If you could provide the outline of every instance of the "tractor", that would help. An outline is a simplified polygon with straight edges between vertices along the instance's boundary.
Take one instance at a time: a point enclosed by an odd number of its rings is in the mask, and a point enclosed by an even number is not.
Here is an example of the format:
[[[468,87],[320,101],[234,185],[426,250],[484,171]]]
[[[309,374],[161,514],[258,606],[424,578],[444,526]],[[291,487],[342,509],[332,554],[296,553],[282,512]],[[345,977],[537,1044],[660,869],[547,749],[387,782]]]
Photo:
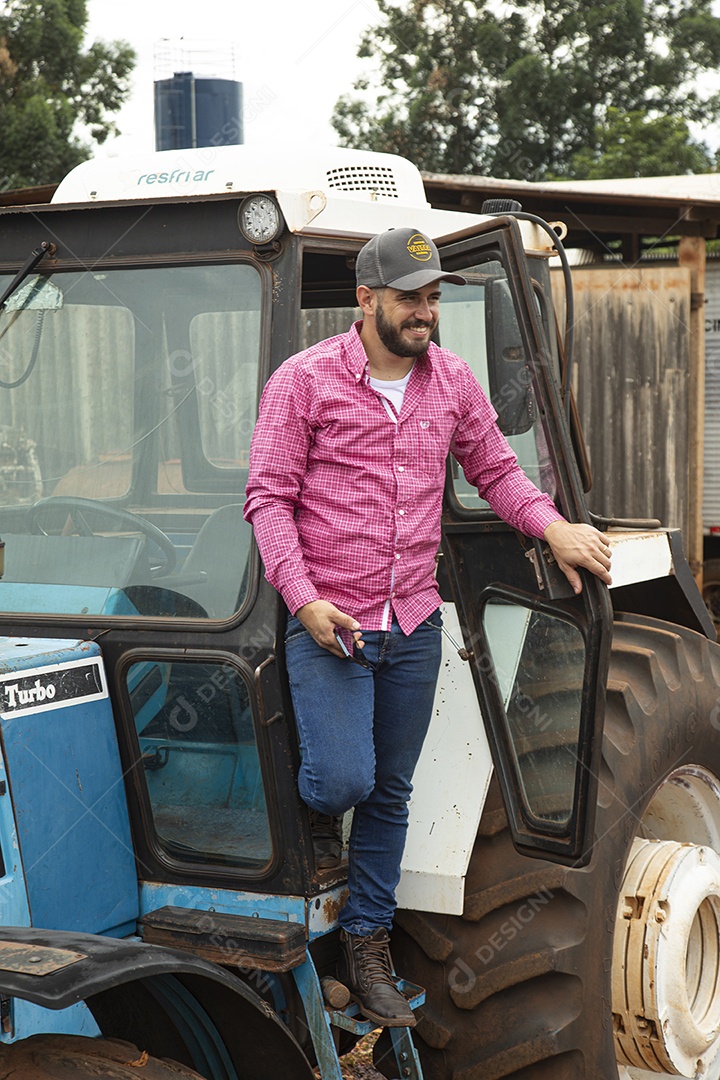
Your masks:
[[[299,750],[282,651],[286,610],[264,575],[243,508],[250,441],[263,382],[288,356],[349,327],[356,315],[353,260],[369,237],[390,227],[412,227],[436,239],[445,268],[463,273],[467,286],[443,289],[438,340],[470,363],[525,471],[571,521],[593,521],[612,537],[613,587],[587,575],[575,596],[543,542],[522,536],[496,517],[451,458],[447,465],[438,578],[447,633],[432,723],[415,777],[392,951],[398,984],[418,1013],[417,1028],[383,1030],[373,1057],[382,1075],[422,1080],[638,1080],[652,1076],[720,1078],[720,649],[676,532],[652,522],[590,516],[585,497],[592,481],[573,395],[574,362],[552,300],[550,262],[559,257],[572,284],[558,231],[511,202],[490,203],[478,215],[432,209],[415,166],[397,156],[339,149],[273,152],[242,146],[173,151],[80,164],[59,185],[50,202],[0,209],[0,1062],[0,1079],[287,1080],[341,1080],[341,1057],[372,1029],[334,978],[347,867],[317,868],[308,813],[297,792]]]

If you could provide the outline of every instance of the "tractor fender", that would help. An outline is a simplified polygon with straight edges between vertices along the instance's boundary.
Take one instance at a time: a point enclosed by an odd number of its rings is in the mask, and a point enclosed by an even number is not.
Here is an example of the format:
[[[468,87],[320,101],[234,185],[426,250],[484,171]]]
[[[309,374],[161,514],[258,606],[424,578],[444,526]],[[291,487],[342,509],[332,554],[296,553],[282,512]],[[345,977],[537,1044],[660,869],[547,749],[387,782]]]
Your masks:
[[[188,953],[139,941],[72,932],[20,927],[1,927],[0,932],[0,994],[24,999],[45,1008],[60,1010],[84,1000],[106,1038],[137,1038],[152,1055],[169,1057],[195,1068],[192,1030],[205,1025],[205,1042],[215,1042],[217,1052],[244,1066],[243,1076],[259,1080],[272,1073],[299,1080],[312,1079],[313,1072],[299,1044],[267,1000],[223,967]]]
[[[669,529],[650,534],[650,538],[656,538],[664,533],[667,537],[671,560],[669,571],[665,576],[637,580],[631,583],[611,587],[610,594],[615,612],[630,612],[683,626],[700,633],[712,641],[717,640],[717,634],[711,617],[693,575],[683,549],[682,535],[679,529]],[[618,548],[613,547],[613,557]],[[619,534],[611,533],[613,537]]]

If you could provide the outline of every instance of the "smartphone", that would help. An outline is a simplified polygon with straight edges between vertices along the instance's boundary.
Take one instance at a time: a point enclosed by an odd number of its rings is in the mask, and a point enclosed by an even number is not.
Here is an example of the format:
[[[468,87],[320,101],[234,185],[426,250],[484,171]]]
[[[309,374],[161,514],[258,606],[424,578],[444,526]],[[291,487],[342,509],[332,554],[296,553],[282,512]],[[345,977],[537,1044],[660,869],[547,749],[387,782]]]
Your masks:
[[[348,650],[342,638],[340,629],[335,629],[334,634],[335,639],[343,654],[347,658],[353,659],[352,654]]]
[[[342,652],[345,658],[352,660],[356,664],[369,671],[374,672],[376,669],[374,664],[368,661],[357,651],[349,652],[340,635],[340,629],[335,629],[334,634],[336,641]]]

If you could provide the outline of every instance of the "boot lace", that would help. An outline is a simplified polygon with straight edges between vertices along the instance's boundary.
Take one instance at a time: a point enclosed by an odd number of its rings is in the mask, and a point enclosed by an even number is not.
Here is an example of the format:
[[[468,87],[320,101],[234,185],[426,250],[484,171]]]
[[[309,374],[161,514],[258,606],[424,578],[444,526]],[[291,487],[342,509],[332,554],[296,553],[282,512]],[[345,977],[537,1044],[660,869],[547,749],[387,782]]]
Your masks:
[[[319,839],[334,840],[341,844],[342,842],[342,819],[321,814],[311,809],[310,814],[311,831],[314,838]]]
[[[369,984],[384,983],[396,987],[393,976],[388,942],[364,938],[355,945],[355,955],[361,977]]]

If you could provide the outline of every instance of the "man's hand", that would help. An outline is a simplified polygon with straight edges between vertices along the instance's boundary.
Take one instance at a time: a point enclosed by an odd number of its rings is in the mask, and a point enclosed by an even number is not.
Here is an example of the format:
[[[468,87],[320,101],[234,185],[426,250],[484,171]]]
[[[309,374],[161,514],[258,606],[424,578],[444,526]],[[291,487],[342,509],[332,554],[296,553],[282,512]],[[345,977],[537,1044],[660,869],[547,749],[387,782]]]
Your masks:
[[[545,529],[544,536],[551,548],[558,565],[565,574],[575,593],[581,593],[582,583],[576,567],[584,567],[592,572],[608,585],[613,583],[609,572],[611,566],[609,537],[590,525],[579,523],[571,523],[563,520],[553,522]]]
[[[316,643],[339,657],[344,656],[334,636],[334,631],[337,626],[351,631],[360,648],[364,645],[361,639],[360,625],[355,618],[341,611],[330,602],[322,600],[317,600],[304,605],[295,612],[295,616],[299,619],[314,639]]]

